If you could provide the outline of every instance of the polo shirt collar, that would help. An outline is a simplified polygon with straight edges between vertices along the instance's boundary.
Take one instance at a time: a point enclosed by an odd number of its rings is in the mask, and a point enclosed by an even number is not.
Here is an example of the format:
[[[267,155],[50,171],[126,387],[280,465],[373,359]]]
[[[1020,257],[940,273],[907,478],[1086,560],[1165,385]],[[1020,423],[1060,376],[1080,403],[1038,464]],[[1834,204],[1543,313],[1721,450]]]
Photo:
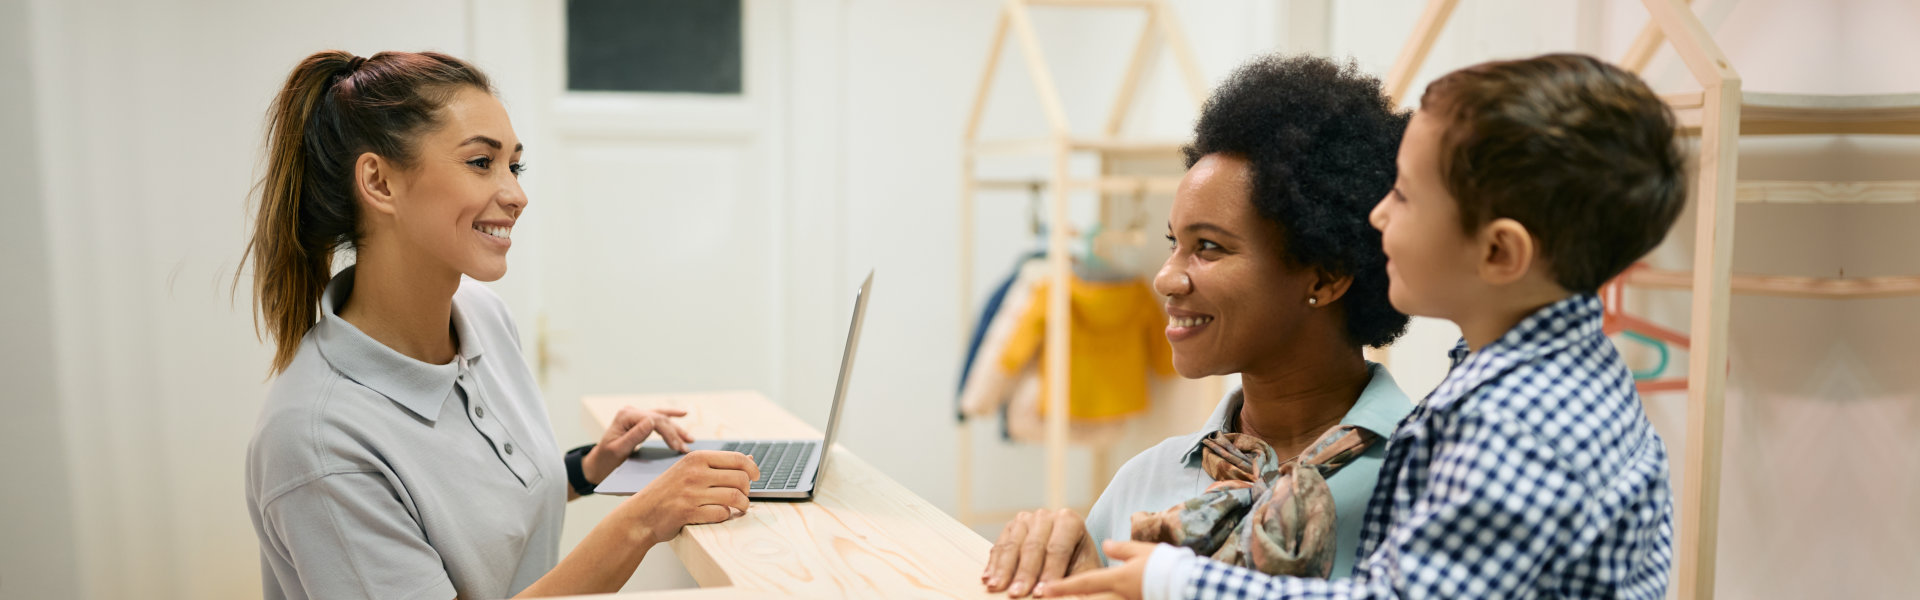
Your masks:
[[[320,304],[320,318],[308,335],[315,337],[319,351],[331,366],[349,379],[382,395],[429,422],[436,421],[447,396],[451,393],[466,366],[480,357],[483,344],[473,336],[478,334],[457,299],[452,308],[452,322],[459,346],[454,362],[441,365],[429,364],[404,355],[373,339],[337,314],[338,306],[351,295],[355,267],[350,266],[333,277],[325,289]]]
[[[1352,425],[1369,430],[1385,438],[1390,436],[1399,423],[1412,409],[1412,403],[1391,375],[1382,365],[1369,361],[1370,380],[1353,406],[1341,421],[1341,425]],[[1198,461],[1204,449],[1202,441],[1210,434],[1227,428],[1230,419],[1238,413],[1244,401],[1243,389],[1237,386],[1223,398],[1200,431],[1186,436],[1183,441],[1186,451],[1178,456],[1181,465],[1193,464]]]

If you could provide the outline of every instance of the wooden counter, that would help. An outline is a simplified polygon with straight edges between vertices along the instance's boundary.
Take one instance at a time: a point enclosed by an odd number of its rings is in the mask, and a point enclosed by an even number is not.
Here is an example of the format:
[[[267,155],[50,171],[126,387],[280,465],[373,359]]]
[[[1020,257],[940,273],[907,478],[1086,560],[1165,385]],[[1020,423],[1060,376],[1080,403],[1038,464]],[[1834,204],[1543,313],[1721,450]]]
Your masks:
[[[703,589],[637,594],[619,597],[699,599],[793,597],[810,598],[1006,598],[986,591],[979,579],[992,543],[837,444],[815,498],[809,502],[754,502],[745,516],[723,523],[687,527],[669,545]],[[821,433],[756,392],[717,392],[696,394],[589,396],[582,399],[589,418],[603,430],[620,407],[679,408],[689,413],[678,421],[696,440],[821,437]]]

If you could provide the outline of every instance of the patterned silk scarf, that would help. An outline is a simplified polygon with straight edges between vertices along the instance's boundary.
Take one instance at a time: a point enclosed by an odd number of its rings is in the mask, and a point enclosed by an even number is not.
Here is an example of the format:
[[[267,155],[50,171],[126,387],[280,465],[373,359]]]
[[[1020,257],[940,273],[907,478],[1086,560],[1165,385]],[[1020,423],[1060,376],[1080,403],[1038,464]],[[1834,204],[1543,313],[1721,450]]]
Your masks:
[[[1181,545],[1215,560],[1275,575],[1326,578],[1331,572],[1336,548],[1335,503],[1325,480],[1363,453],[1380,438],[1374,433],[1348,424],[1329,429],[1298,457],[1280,463],[1272,447],[1251,434],[1216,431],[1204,439],[1203,470],[1216,480],[1203,494],[1161,512],[1138,512],[1131,517],[1131,536],[1133,540]]]

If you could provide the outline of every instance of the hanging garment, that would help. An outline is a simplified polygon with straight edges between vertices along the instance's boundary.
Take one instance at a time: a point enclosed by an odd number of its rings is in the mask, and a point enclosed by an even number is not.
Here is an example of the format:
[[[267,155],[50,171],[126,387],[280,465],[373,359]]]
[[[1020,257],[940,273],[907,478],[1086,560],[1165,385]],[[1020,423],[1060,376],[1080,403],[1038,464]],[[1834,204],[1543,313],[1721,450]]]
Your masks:
[[[1011,388],[1011,397],[1003,412],[1003,438],[1012,441],[1037,444],[1046,441],[1045,422],[1041,414],[1042,381],[1037,364],[1030,364],[1016,376]],[[1128,421],[1121,419],[1091,420],[1069,419],[1067,439],[1070,444],[1103,447],[1112,445],[1127,433]]]
[[[1075,279],[1069,283],[1070,324],[1069,416],[1075,419],[1113,419],[1132,415],[1147,408],[1149,375],[1172,376],[1171,347],[1163,335],[1167,319],[1156,297],[1140,279],[1118,282],[1091,282]],[[1044,348],[1048,293],[1052,281],[1037,282],[999,359],[1002,372],[1017,373],[1033,360],[1043,366],[1048,348]],[[1047,404],[1044,388],[1048,374],[1040,368],[1043,388],[1040,406],[1043,415]]]
[[[1301,455],[1281,463],[1272,448],[1254,435],[1217,431],[1204,438],[1203,470],[1217,481],[1200,495],[1159,513],[1142,512],[1132,515],[1132,540],[1180,545],[1218,561],[1274,575],[1325,578],[1331,573],[1336,545],[1335,504],[1325,479],[1358,457],[1381,438],[1370,430],[1343,424],[1325,432]]]
[[[1022,282],[1022,276],[1029,264],[1037,262],[1045,255],[1041,253],[1029,253],[1016,262],[1015,268],[989,296],[982,308],[981,314],[971,336],[960,374],[956,402],[957,419],[963,421],[969,416],[978,416],[985,413],[971,414],[967,411],[964,399],[973,369],[979,363],[976,359],[991,325],[1007,304],[1006,300],[1017,284]],[[1020,296],[1012,305],[1024,306],[1026,294],[1038,276],[1037,272],[1026,277]],[[995,347],[1004,345],[1003,341]]]
[[[963,379],[959,396],[959,411],[962,418],[990,416],[1007,404],[1017,378],[1017,371],[999,368],[1001,358],[1013,334],[1021,309],[1028,304],[1037,282],[1044,278],[1046,260],[1030,260],[1024,262],[1010,280],[997,311],[982,315],[981,340],[970,353],[973,357],[969,364],[963,366]]]

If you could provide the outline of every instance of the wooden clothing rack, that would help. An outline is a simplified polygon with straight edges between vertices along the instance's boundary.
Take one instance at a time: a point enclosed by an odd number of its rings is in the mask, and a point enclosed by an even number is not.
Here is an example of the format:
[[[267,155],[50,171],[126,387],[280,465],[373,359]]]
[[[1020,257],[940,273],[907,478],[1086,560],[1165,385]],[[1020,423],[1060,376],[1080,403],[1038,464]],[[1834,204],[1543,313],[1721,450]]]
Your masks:
[[[1691,290],[1688,370],[1680,388],[1688,392],[1686,474],[1681,486],[1678,562],[1678,598],[1711,599],[1714,589],[1730,294],[1735,293],[1830,299],[1877,298],[1920,295],[1920,276],[1842,278],[1733,275],[1731,261],[1736,203],[1874,204],[1920,202],[1920,181],[1741,181],[1737,178],[1738,140],[1741,135],[1920,135],[1920,94],[1842,96],[1743,92],[1738,73],[1685,0],[1641,0],[1652,17],[1629,46],[1619,64],[1635,72],[1643,71],[1664,40],[1669,42],[1703,91],[1662,96],[1678,117],[1684,134],[1700,138],[1693,198],[1698,202],[1693,267],[1690,271],[1633,268],[1615,283],[1646,288]],[[1388,93],[1399,104],[1459,0],[1430,0],[1385,80]],[[1617,328],[1661,329],[1621,311],[1616,299],[1608,314]]]
[[[1184,139],[1140,139],[1124,136],[1122,130],[1139,92],[1149,63],[1162,43],[1171,52],[1182,84],[1198,107],[1208,91],[1196,57],[1176,16],[1164,0],[1006,0],[997,21],[962,139],[962,187],[959,219],[961,340],[969,339],[976,308],[973,302],[974,204],[978,192],[998,190],[1046,190],[1048,207],[1047,266],[1050,281],[1065,282],[1071,279],[1070,193],[1090,191],[1102,194],[1169,194],[1177,187],[1181,177],[1117,174],[1112,167],[1117,160],[1180,160]],[[1134,47],[1109,114],[1098,136],[1075,136],[1030,15],[1034,7],[1128,9],[1145,11],[1146,21]],[[1054,317],[1045,322],[1046,409],[1044,446],[1047,458],[1046,507],[1066,508],[1070,334],[1069,319]],[[1047,132],[1031,138],[985,140],[979,136],[987,102],[1010,36],[1025,62],[1045,117]],[[962,523],[1005,522],[1013,512],[981,512],[974,509],[972,421],[964,421],[958,433],[957,517]],[[1050,176],[1034,179],[989,179],[978,176],[977,157],[989,155],[1042,157],[1050,160]],[[1046,299],[1048,315],[1069,315],[1069,285],[1055,284]],[[1106,448],[1094,448],[1094,493],[1104,488],[1110,470]],[[1097,158],[1102,172],[1093,177],[1076,177],[1068,166],[1073,157]],[[1218,377],[1204,388],[1212,401],[1220,398]],[[1107,210],[1103,201],[1100,218],[1105,222]]]

